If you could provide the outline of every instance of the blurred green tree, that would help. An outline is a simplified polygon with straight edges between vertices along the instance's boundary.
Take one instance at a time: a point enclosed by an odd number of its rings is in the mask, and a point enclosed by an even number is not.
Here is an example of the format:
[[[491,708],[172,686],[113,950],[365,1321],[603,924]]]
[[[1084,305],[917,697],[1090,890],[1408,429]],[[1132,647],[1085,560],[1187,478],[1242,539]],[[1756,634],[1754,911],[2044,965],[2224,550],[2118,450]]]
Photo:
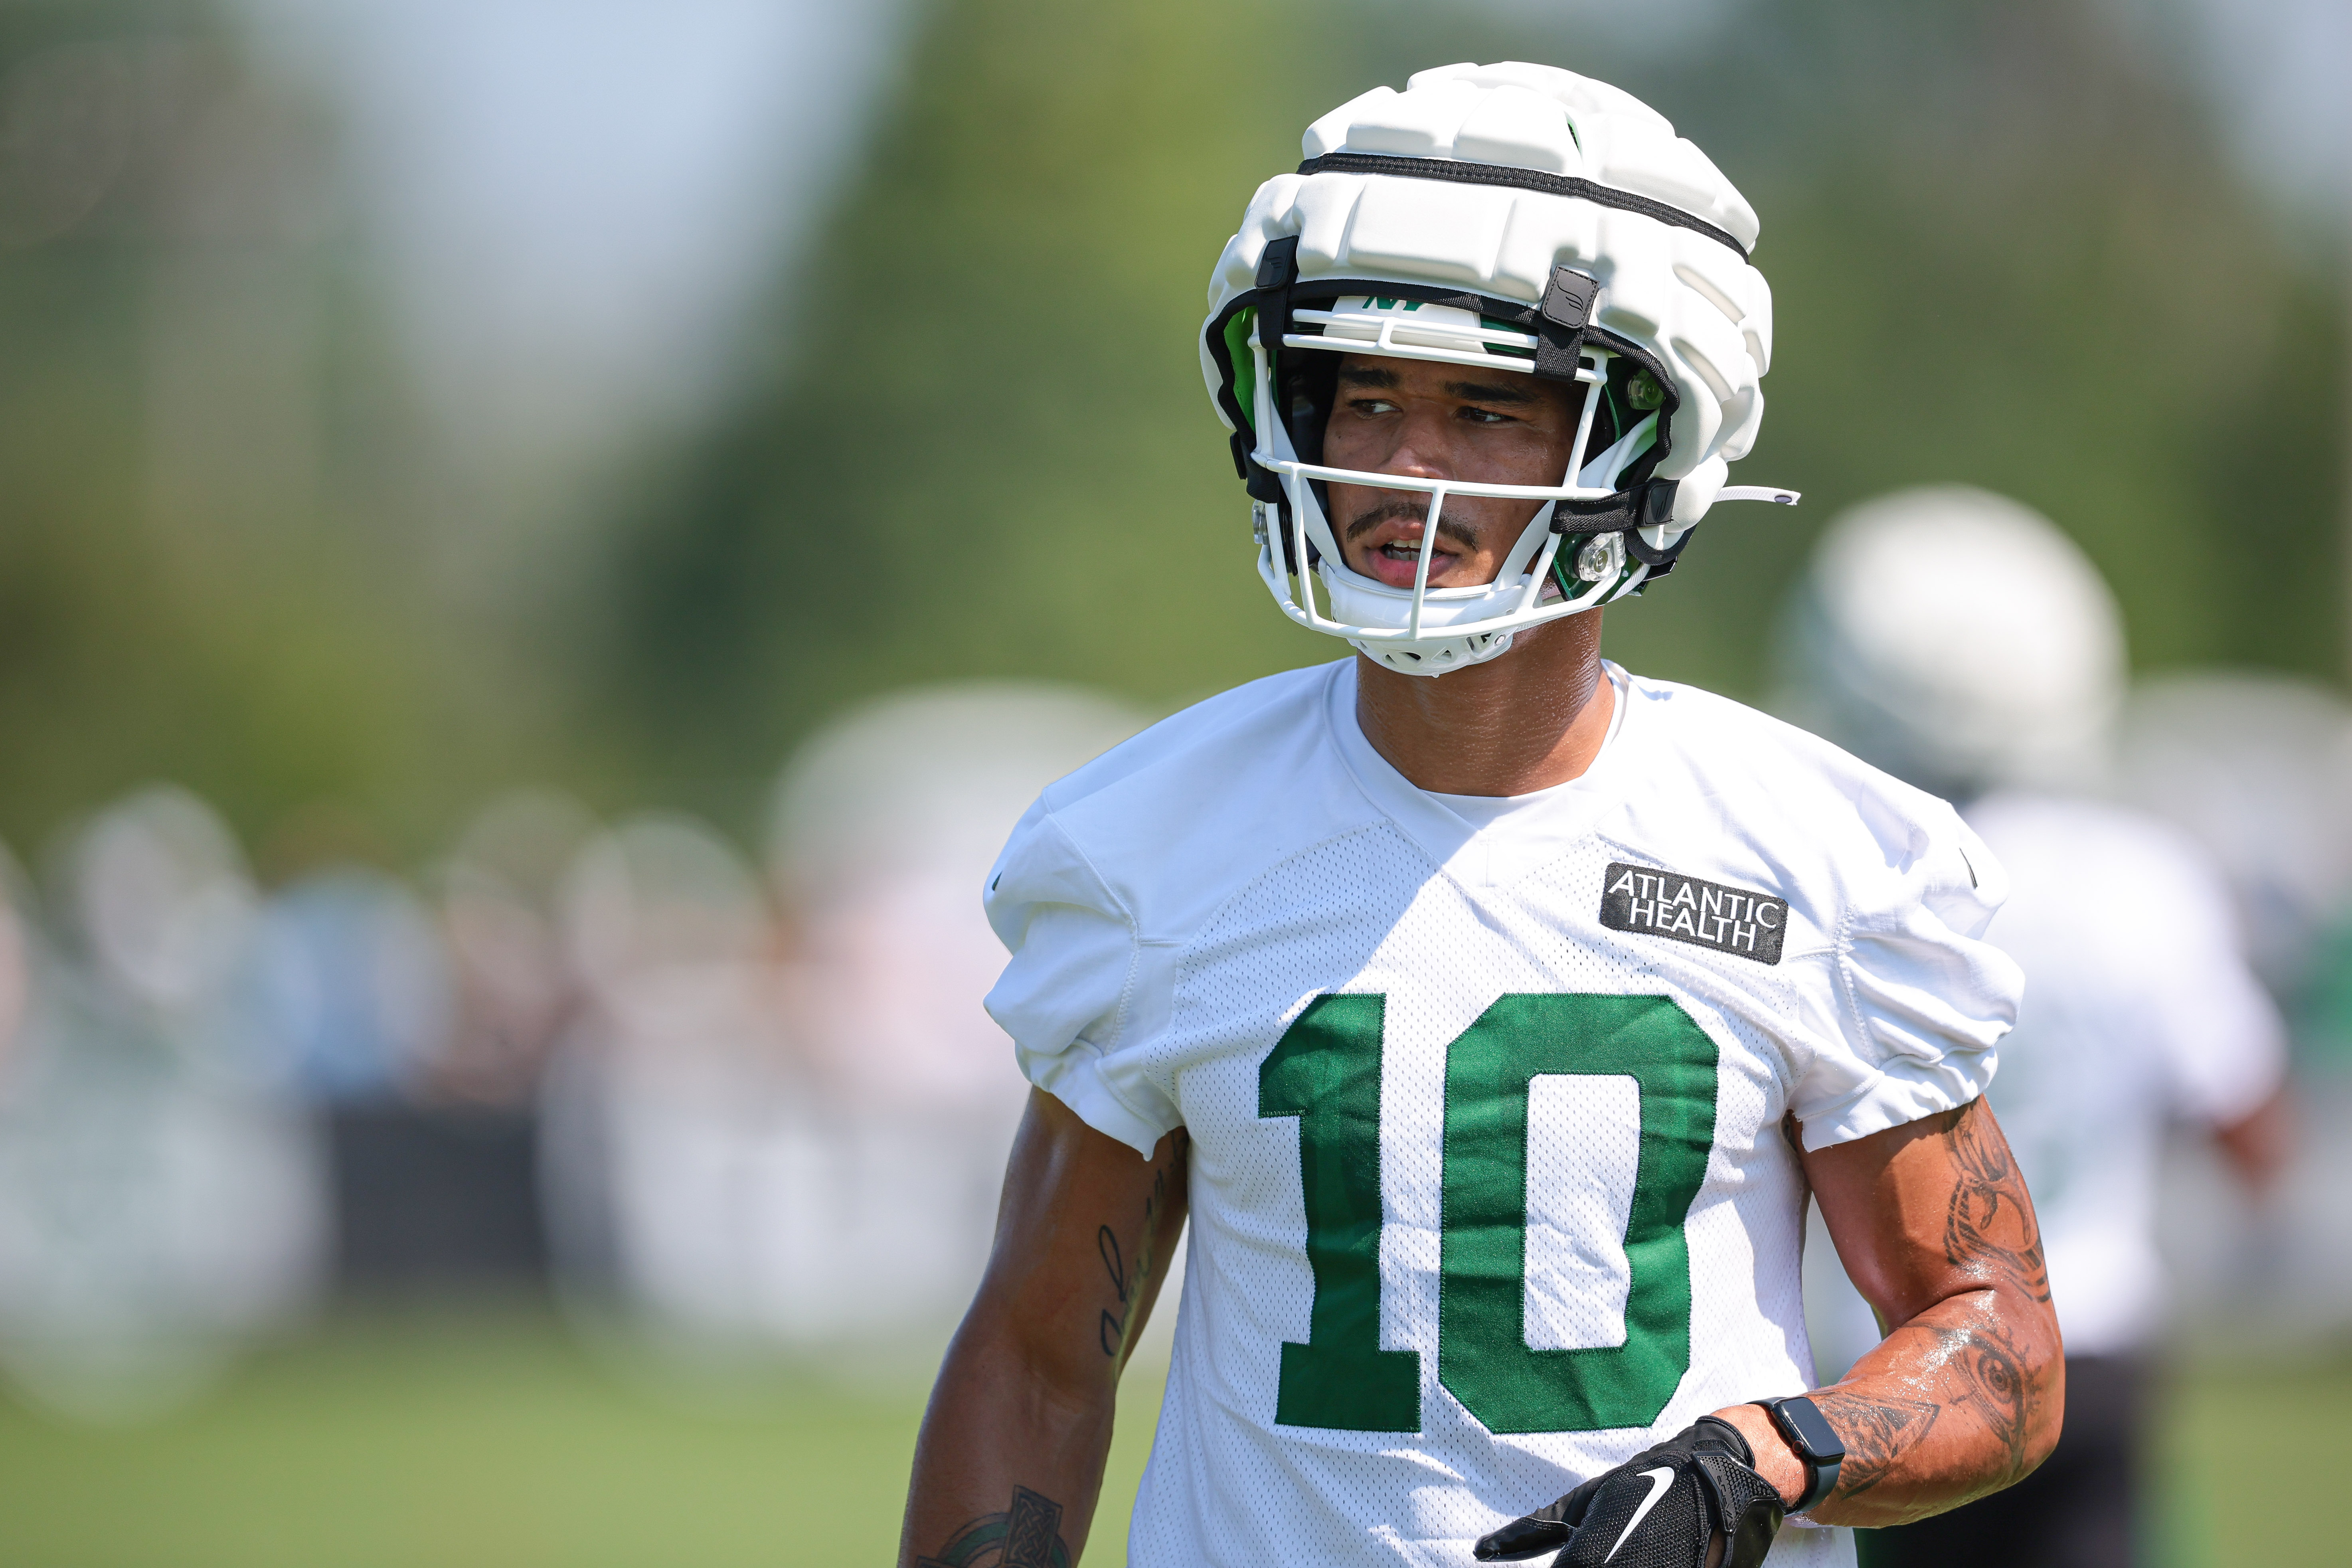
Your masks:
[[[942,0],[863,169],[753,344],[776,345],[734,411],[648,483],[617,584],[610,668],[655,749],[693,772],[758,773],[802,727],[856,695],[908,680],[971,674],[1075,676],[1167,702],[1339,650],[1280,621],[1253,579],[1243,502],[1196,378],[1193,342],[1207,271],[1255,182],[1290,163],[1300,127],[1340,98],[1425,64],[1472,57],[1542,58],[1621,81],[1679,120],[1758,203],[1780,323],[1762,445],[1743,472],[1809,492],[1800,513],[1728,508],[1655,598],[1610,613],[1612,649],[1643,669],[1759,698],[1778,599],[1818,527],[1839,507],[1895,484],[1959,479],[2015,493],[2078,534],[2118,587],[2143,664],[2231,658],[2336,673],[2344,357],[2341,300],[2222,163],[2189,93],[2122,41],[2096,0],[1946,0],[1890,9],[1857,0],[1749,0],[1664,44],[1590,27],[1557,6],[1202,2],[1180,8]]]
[[[333,127],[320,107],[254,67],[233,29],[206,0],[18,0],[0,8],[0,835],[29,848],[64,816],[156,776],[183,781],[224,806],[251,837],[307,802],[337,799],[411,848],[428,840],[487,771],[507,726],[495,687],[436,623],[417,533],[416,427],[337,198]]]
[[[1799,514],[1730,513],[1710,531],[1705,560],[1612,626],[1612,647],[1643,665],[1750,697],[1765,689],[1760,658],[1780,599],[1812,536],[1843,506],[1901,484],[1957,479],[2007,492],[2043,510],[2082,542],[2119,594],[2140,668],[2215,662],[2266,665],[2342,679],[2347,347],[2339,275],[2229,167],[2199,100],[2093,0],[1951,0],[1893,8],[1851,0],[1757,0],[1733,10],[1715,37],[1638,74],[1766,214],[1759,260],[1775,287],[1779,340],[1762,442],[1745,471],[1807,491]]]
[[[1243,5],[1108,6],[1049,0],[1034,5],[946,4],[919,41],[864,169],[780,300],[769,330],[790,342],[774,374],[657,480],[620,580],[620,679],[662,744],[723,773],[765,769],[800,729],[856,696],[928,677],[1054,675],[1097,680],[1168,700],[1330,652],[1269,613],[1250,571],[1247,518],[1202,394],[1193,344],[1208,268],[1244,198],[1350,75],[1303,46],[1302,12]]]

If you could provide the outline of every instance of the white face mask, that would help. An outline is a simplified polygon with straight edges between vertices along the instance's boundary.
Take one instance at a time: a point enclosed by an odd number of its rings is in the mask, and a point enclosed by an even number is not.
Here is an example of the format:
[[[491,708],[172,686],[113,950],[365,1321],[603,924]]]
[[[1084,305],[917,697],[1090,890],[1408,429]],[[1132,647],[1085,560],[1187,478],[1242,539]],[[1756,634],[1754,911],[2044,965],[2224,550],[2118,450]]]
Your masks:
[[[1580,550],[1568,574],[1585,587],[1571,597],[1552,572],[1564,534],[1550,526],[1559,500],[1609,498],[1619,477],[1655,439],[1654,413],[1589,463],[1584,460],[1600,397],[1588,394],[1560,484],[1527,486],[1423,479],[1301,462],[1279,417],[1257,419],[1255,462],[1279,479],[1286,500],[1288,541],[1275,540],[1281,513],[1265,502],[1256,505],[1260,575],[1286,616],[1311,629],[1345,638],[1366,656],[1403,673],[1433,676],[1483,662],[1507,650],[1517,630],[1580,613],[1635,590],[1650,569],[1628,559],[1621,534],[1598,535]],[[1470,310],[1420,301],[1359,296],[1337,300],[1329,310],[1295,310],[1292,320],[1322,326],[1322,335],[1285,334],[1285,348],[1383,355],[1531,374],[1538,340],[1531,334],[1489,326]],[[1318,482],[1428,494],[1414,585],[1391,587],[1349,570],[1316,491]],[[1451,496],[1542,500],[1491,584],[1432,589],[1427,581],[1443,508]],[[1255,407],[1276,408],[1271,357],[1253,340]],[[1590,388],[1605,385],[1613,354],[1589,345],[1581,351],[1576,380]],[[1307,562],[1311,549],[1319,559],[1313,573],[1292,575],[1284,561]],[[1653,529],[1652,546],[1665,547],[1682,531]],[[1318,606],[1313,585],[1318,577],[1324,591]]]

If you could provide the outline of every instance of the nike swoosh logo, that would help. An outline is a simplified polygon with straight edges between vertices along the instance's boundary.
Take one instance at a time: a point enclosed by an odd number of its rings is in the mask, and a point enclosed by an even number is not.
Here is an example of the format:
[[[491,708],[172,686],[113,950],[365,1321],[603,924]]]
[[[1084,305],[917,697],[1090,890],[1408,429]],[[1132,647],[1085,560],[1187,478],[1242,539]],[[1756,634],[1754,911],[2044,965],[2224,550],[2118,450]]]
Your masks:
[[[1612,1560],[1662,1497],[1674,1479],[1675,1474],[1673,1468],[1662,1467],[1639,1473],[1641,1477],[1650,1482],[1652,1489],[1648,1496],[1643,1500],[1603,1561],[1604,1565]]]

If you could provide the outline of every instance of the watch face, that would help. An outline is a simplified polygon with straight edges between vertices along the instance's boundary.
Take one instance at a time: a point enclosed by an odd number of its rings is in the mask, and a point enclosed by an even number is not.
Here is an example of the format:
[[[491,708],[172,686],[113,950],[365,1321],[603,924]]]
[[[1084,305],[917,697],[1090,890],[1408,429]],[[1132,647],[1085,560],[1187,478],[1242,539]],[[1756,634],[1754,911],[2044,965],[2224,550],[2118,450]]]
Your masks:
[[[1843,1460],[1845,1453],[1843,1442],[1814,1404],[1808,1398],[1793,1397],[1780,1403],[1774,1409],[1783,1426],[1785,1434],[1790,1436],[1807,1451],[1803,1457],[1815,1461]]]

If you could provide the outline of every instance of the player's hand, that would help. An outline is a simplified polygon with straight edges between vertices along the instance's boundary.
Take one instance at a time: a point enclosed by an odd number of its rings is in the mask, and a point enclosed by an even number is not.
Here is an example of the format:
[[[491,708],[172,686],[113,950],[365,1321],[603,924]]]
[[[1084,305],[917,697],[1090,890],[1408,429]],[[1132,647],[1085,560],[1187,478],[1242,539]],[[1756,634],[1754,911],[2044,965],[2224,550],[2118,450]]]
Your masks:
[[[1552,1568],[1715,1568],[1711,1550],[1721,1541],[1720,1568],[1754,1568],[1763,1561],[1781,1521],[1785,1506],[1777,1489],[1752,1468],[1753,1455],[1744,1436],[1727,1422],[1706,1415],[1675,1437],[1582,1484],[1547,1508],[1511,1522],[1476,1542],[1474,1552],[1480,1562],[1517,1561],[1558,1549]]]

